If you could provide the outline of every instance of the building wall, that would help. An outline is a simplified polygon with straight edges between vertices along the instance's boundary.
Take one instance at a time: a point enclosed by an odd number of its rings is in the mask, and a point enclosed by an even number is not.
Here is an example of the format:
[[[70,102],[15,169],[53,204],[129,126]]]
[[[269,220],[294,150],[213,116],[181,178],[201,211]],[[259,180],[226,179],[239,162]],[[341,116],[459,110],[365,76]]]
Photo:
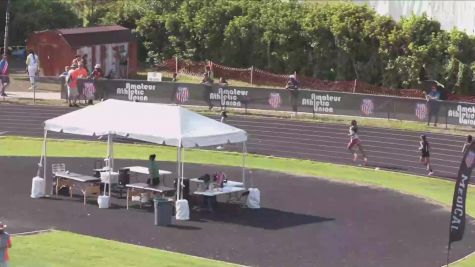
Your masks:
[[[449,1],[445,0],[441,1],[415,0],[402,0],[398,1],[378,0],[353,0],[358,3],[365,3],[374,8],[378,14],[391,16],[393,19],[398,20],[402,17],[410,16],[412,14],[421,15],[425,12],[431,18],[440,22],[442,29],[449,30],[456,28],[469,34],[475,34],[475,1],[460,0],[454,1]]]
[[[46,32],[42,32],[31,35],[27,41],[27,48],[32,50],[38,55],[40,63],[40,74],[46,76],[57,76],[64,71],[64,67],[70,65],[75,52],[65,41],[65,40],[54,31],[50,31]]]
[[[92,70],[96,64],[100,64],[106,76],[111,75],[112,78],[120,79],[124,79],[128,78],[129,74],[136,74],[136,50],[135,52],[133,43],[115,43],[113,44],[105,44],[81,47],[76,50],[76,53],[83,56],[87,54],[87,60],[86,65],[88,70]]]
[[[30,36],[27,41],[27,47],[34,50],[38,54],[40,63],[41,75],[48,76],[57,76],[64,71],[64,67],[70,65],[75,55],[87,55],[86,66],[90,72],[96,64],[100,64],[106,75],[112,72],[112,78],[126,78],[137,73],[137,46],[136,42],[130,42],[94,45],[75,48],[71,48],[69,44],[55,31],[45,31],[36,33]]]

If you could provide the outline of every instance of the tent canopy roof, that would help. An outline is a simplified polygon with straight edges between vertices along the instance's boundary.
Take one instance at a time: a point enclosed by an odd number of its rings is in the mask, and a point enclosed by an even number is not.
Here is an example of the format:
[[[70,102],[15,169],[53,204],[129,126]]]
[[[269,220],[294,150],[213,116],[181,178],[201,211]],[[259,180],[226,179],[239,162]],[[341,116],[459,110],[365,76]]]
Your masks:
[[[103,102],[50,119],[44,122],[44,129],[50,131],[91,136],[98,136],[111,134],[153,143],[174,146],[179,146],[180,142],[182,147],[208,146],[247,141],[247,133],[243,130],[206,117],[182,107],[173,105],[133,102],[110,99]]]

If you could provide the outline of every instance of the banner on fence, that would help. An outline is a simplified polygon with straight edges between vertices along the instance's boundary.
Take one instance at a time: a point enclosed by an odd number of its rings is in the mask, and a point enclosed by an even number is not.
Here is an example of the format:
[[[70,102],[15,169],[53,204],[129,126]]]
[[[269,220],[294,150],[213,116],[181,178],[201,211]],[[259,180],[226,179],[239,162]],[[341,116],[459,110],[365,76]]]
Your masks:
[[[160,103],[173,103],[183,105],[205,105],[210,108],[217,107],[222,109],[233,108],[272,110],[303,112],[318,114],[325,114],[344,115],[417,121],[428,121],[458,125],[475,126],[475,104],[441,101],[428,105],[425,99],[404,98],[385,96],[306,90],[290,90],[270,88],[263,88],[224,86],[217,84],[210,85],[169,82],[161,82],[130,80],[79,80],[78,85],[79,93],[83,98],[100,100],[110,98],[134,101]]]

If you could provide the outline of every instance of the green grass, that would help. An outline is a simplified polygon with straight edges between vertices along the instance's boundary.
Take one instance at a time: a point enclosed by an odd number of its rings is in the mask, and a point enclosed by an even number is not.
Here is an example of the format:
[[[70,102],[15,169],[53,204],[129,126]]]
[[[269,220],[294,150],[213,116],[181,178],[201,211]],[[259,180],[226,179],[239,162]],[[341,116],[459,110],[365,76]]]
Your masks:
[[[20,267],[75,267],[98,266],[125,267],[145,267],[168,266],[200,266],[204,267],[221,266],[237,266],[228,263],[200,258],[190,256],[183,254],[176,253],[134,245],[61,231],[54,231],[52,232],[27,236],[17,236],[13,238],[13,246],[10,251],[11,255],[11,266]]]
[[[341,182],[380,187],[416,196],[441,204],[446,207],[450,207],[455,182],[443,180],[393,172],[326,163],[322,163],[305,160],[289,159],[256,155],[249,155],[247,159],[247,166],[251,168],[275,171],[300,175],[314,176]],[[106,153],[106,142],[69,141],[59,140],[48,140],[48,157],[104,157]],[[157,153],[160,161],[176,161],[176,148],[159,146],[147,145],[115,144],[114,149],[115,158],[132,159],[146,159],[146,155]],[[193,149],[185,152],[185,161],[191,163],[233,166],[240,166],[242,158],[239,153]],[[42,139],[14,137],[0,138],[0,156],[40,156]],[[475,216],[475,193],[469,193],[467,197],[467,213]],[[475,266],[475,256],[461,263],[453,266]],[[468,191],[473,191],[472,185]]]

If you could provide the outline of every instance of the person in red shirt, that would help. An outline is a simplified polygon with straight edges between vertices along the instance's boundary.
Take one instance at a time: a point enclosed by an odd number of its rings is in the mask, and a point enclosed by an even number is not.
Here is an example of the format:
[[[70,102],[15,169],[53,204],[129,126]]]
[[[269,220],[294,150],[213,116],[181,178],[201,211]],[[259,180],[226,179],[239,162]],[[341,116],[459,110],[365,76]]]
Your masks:
[[[88,73],[84,66],[83,62],[79,62],[78,68],[71,73],[70,76],[70,81],[69,85],[71,90],[78,90],[77,86],[77,82],[79,78],[86,78],[88,77]],[[73,105],[78,108],[78,104],[76,103],[77,99],[77,96],[73,101]]]
[[[9,259],[8,249],[12,247],[12,244],[10,236],[5,230],[7,226],[1,222],[0,223],[0,267],[8,267]]]

